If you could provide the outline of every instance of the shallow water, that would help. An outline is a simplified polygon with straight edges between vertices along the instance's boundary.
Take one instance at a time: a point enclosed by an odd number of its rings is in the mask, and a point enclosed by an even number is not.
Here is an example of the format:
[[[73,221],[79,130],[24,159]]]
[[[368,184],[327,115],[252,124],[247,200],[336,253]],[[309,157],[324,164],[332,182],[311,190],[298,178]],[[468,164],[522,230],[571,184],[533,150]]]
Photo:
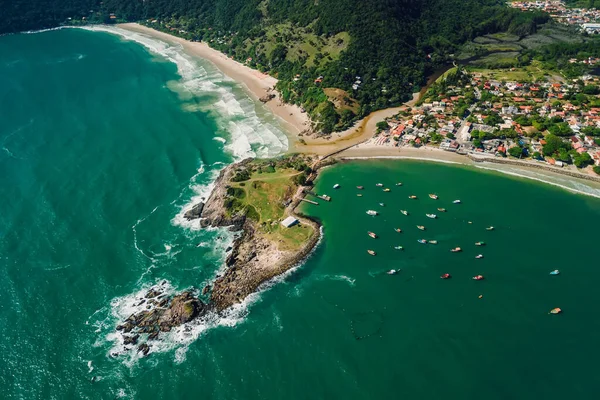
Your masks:
[[[277,154],[287,143],[275,120],[211,67],[145,37],[129,37],[145,46],[104,33],[63,29],[40,34],[0,37],[0,197],[0,281],[3,297],[0,307],[1,397],[18,399],[175,398],[255,399],[354,398],[435,398],[476,399],[592,397],[599,389],[593,364],[598,352],[593,345],[599,322],[593,317],[598,298],[594,285],[600,274],[595,265],[595,230],[600,214],[600,201],[551,187],[469,167],[405,161],[356,161],[324,170],[316,189],[333,197],[332,202],[303,208],[324,223],[324,239],[305,264],[271,283],[223,317],[197,321],[154,345],[149,358],[140,359],[133,351],[123,351],[113,327],[137,308],[135,300],[152,284],[163,284],[171,292],[191,287],[200,288],[218,273],[232,235],[219,230],[203,230],[182,220],[182,212],[193,200],[207,195],[218,170],[240,156]],[[417,244],[420,237],[439,240],[437,247]],[[231,126],[239,123],[252,132],[240,136]],[[564,309],[562,316],[547,315],[554,306]],[[393,189],[389,194],[374,186],[378,181]],[[356,197],[355,185],[364,185],[363,198]],[[471,281],[472,274],[485,274],[484,282]],[[380,210],[378,217],[367,217],[366,209]],[[484,249],[472,246],[479,239],[489,243]],[[437,202],[426,197],[433,190],[441,196]],[[555,267],[563,271],[559,277],[547,276]],[[438,279],[444,271],[454,275],[449,281]],[[447,251],[456,245],[465,250],[455,255]],[[403,270],[393,277],[384,273],[391,268]],[[439,214],[437,221],[425,218],[428,211]],[[367,236],[368,229],[380,234],[376,241]],[[417,231],[415,224],[426,224],[426,232]],[[368,247],[378,251],[375,258],[366,253]],[[449,202],[457,197],[464,201],[458,206]],[[414,192],[420,200],[407,200]],[[434,211],[446,206],[448,213]]]

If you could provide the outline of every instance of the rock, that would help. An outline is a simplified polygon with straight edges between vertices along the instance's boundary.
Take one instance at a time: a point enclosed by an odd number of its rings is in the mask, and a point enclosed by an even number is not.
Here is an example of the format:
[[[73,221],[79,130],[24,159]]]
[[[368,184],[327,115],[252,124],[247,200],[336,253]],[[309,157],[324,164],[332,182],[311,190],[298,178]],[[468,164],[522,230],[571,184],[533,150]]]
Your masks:
[[[157,331],[155,332],[153,332],[149,334],[148,339],[149,340],[156,340],[158,338],[159,334],[159,332]]]
[[[166,325],[170,327],[181,325],[188,322],[197,317],[200,313],[204,311],[205,307],[202,301],[193,296],[191,292],[187,291],[173,298],[168,308],[160,318],[159,321],[159,325]]]
[[[203,202],[199,202],[199,203],[195,205],[189,210],[184,214],[184,219],[185,217],[188,221],[200,218],[205,205]]]
[[[211,286],[210,288],[210,285],[206,285],[203,289],[202,291],[202,295],[206,295],[210,290]]]
[[[124,336],[124,343],[125,345],[132,344],[134,345],[137,344],[138,340],[140,336],[141,335],[137,334],[133,336]]]
[[[149,353],[150,347],[148,344],[144,343],[137,347],[138,352],[140,352],[145,356]]]
[[[146,293],[145,297],[146,299],[150,299],[158,296],[162,293],[160,290],[153,288],[152,288]]]
[[[266,103],[270,101],[271,100],[276,97],[276,95],[271,93],[269,93],[264,96],[260,97],[259,100],[260,101],[264,103]]]

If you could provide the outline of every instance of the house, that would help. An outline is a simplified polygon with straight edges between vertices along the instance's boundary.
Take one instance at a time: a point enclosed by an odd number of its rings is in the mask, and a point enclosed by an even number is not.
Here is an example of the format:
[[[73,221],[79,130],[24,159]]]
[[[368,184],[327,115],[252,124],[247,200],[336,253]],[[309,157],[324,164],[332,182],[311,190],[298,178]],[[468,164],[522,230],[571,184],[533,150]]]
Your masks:
[[[281,225],[287,228],[289,228],[299,223],[299,221],[295,218],[291,216],[290,216],[286,218],[281,222]]]

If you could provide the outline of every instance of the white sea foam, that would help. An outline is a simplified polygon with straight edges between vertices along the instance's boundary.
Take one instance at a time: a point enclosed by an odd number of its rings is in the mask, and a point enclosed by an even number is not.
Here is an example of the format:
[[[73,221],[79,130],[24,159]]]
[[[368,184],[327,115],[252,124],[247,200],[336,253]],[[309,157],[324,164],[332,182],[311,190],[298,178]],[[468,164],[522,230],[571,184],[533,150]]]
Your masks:
[[[324,274],[323,279],[334,280],[348,283],[351,286],[355,286],[355,283],[356,279],[349,277],[345,275],[325,275]]]

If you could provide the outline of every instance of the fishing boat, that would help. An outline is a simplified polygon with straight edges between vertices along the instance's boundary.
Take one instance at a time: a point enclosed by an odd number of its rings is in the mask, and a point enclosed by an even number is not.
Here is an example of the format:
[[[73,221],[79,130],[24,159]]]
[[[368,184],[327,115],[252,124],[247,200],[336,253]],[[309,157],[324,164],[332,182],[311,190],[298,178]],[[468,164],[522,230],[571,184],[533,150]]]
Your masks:
[[[402,231],[402,229],[400,228],[395,228],[395,231],[399,233],[403,232]]]
[[[483,255],[481,254],[478,255],[474,258],[478,259],[482,259],[483,257]]]
[[[405,210],[400,210],[400,212],[406,216],[408,215],[408,212]]]
[[[559,308],[555,308],[551,310],[550,313],[551,314],[558,314],[562,312],[563,311]]]
[[[452,276],[448,273],[444,273],[446,274],[443,274],[439,277],[442,279],[450,279],[451,277]]]
[[[438,198],[438,196],[434,194],[429,194],[429,196],[432,200],[433,199],[437,200]]]
[[[381,183],[377,183],[376,186],[379,187],[383,187],[383,184]]]
[[[461,200],[455,200],[454,199],[453,204],[460,204],[461,202]]]
[[[399,250],[403,250],[403,246],[395,246],[394,249]]]
[[[436,245],[438,243],[437,240],[431,240],[427,243]]]
[[[392,191],[388,188],[383,189],[384,192],[388,192]]]
[[[417,196],[415,195],[411,195],[410,194],[409,199],[417,199]]]
[[[444,208],[438,208],[436,209],[440,212],[446,212],[446,209]]]
[[[363,190],[365,188],[362,186],[357,186],[355,187],[359,190]]]
[[[373,210],[368,210],[366,213],[371,216],[375,216],[378,215],[378,212]]]
[[[378,237],[374,232],[370,232],[369,230],[368,234],[370,237],[376,239]]]
[[[482,275],[477,275],[472,278],[474,280],[483,280],[484,278],[484,276]]]
[[[357,197],[363,197],[363,195],[361,194],[357,194]]]
[[[367,250],[368,254],[372,255],[373,256],[377,255],[376,254],[376,252],[372,250],[368,249],[370,250]]]
[[[427,240],[423,239],[419,239],[418,242],[422,244],[427,244]]]
[[[463,250],[459,247],[457,247],[450,250],[452,252],[460,252]]]
[[[398,182],[397,184],[396,182],[396,186],[402,186],[402,182]]]
[[[383,207],[386,205],[383,203],[379,203],[379,206]]]
[[[480,242],[476,242],[475,245],[478,246],[484,246],[485,244],[485,242],[481,241]]]
[[[421,225],[417,225],[417,228],[420,230],[424,231],[426,229],[425,227]]]
[[[552,271],[551,270],[550,275],[559,275],[560,273],[561,272],[557,269]]]
[[[491,227],[487,227],[486,230],[491,231],[495,229],[493,226],[489,226]]]
[[[426,214],[427,217],[432,219],[436,219],[437,217],[437,215],[433,214]]]
[[[401,270],[397,270],[393,269],[388,271],[387,272],[388,275],[392,275],[396,274]]]
[[[334,186],[333,184],[333,189],[337,189],[341,186],[339,184],[335,184]]]

